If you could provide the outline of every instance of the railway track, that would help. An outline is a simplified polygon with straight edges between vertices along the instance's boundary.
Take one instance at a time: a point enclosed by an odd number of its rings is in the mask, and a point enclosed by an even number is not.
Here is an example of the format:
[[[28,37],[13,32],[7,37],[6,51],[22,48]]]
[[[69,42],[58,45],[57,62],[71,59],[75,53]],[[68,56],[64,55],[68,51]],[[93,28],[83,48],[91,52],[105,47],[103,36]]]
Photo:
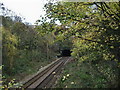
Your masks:
[[[23,87],[25,90],[31,88],[35,90],[35,89],[42,88],[51,88],[57,79],[57,77],[60,73],[62,69],[62,67],[72,58],[70,57],[64,57],[60,58],[53,63],[51,65],[41,72],[37,74],[37,75],[30,79],[28,81],[23,84]]]

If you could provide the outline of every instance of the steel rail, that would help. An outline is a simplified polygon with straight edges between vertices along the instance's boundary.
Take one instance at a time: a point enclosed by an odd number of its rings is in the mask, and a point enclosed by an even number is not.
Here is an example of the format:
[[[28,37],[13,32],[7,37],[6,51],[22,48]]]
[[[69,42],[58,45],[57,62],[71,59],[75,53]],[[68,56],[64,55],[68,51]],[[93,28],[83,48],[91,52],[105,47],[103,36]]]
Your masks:
[[[60,74],[60,69],[62,68],[69,58],[67,57],[63,57],[65,58],[60,58],[57,60],[44,70],[36,75],[32,78],[28,80],[28,81],[24,83],[22,88],[26,89],[31,88],[37,89],[38,88],[47,88],[45,87],[50,88],[53,82],[55,82],[56,79],[54,78],[56,74],[57,76],[59,72]]]

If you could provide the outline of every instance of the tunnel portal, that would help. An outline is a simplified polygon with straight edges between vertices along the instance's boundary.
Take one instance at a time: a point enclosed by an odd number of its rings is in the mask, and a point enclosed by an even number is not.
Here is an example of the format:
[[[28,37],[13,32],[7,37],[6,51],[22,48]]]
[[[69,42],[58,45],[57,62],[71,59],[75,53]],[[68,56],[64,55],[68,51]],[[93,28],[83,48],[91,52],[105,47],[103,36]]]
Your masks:
[[[61,50],[61,56],[64,56],[62,57],[67,56],[71,56],[71,52],[72,53],[69,49],[64,49],[66,50]]]

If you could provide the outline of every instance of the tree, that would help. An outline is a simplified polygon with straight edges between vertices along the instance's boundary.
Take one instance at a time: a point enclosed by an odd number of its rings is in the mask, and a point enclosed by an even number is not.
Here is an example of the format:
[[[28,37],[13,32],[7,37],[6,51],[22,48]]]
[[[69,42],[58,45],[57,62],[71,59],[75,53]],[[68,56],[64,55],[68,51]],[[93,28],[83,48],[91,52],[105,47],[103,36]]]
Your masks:
[[[116,59],[119,60],[119,44],[120,46],[119,39],[120,38],[119,31],[119,25],[118,21],[120,20],[118,17],[119,17],[119,13],[118,6],[119,8],[119,3],[82,3],[74,2],[76,3],[65,2],[62,4],[58,3],[49,3],[45,5],[47,13],[46,16],[50,18],[56,18],[53,20],[58,20],[65,26],[70,28],[66,30],[64,29],[61,31],[59,32],[63,32],[59,35],[64,36],[66,37],[64,38],[73,37],[78,38],[78,40],[80,39],[86,42],[92,43],[96,43],[99,45],[103,45],[103,46],[108,48],[107,50],[111,52],[111,54],[114,54]],[[110,8],[111,6],[113,8]],[[109,10],[106,9],[108,9],[109,7]],[[108,16],[107,18],[105,17]],[[73,8],[74,6],[74,10]],[[99,9],[100,7],[100,11]],[[99,6],[100,5],[102,6]],[[111,15],[113,16],[110,16]],[[118,52],[115,52],[116,51]]]
[[[3,36],[3,42],[2,40],[3,47],[2,51],[3,55],[3,66],[4,64],[3,72],[9,72],[7,73],[11,74],[11,71],[14,65],[14,58],[17,53],[17,48],[16,47],[18,43],[17,38],[17,36],[11,34],[9,30],[5,28],[2,28]]]
[[[119,59],[120,61],[120,50],[119,52],[120,46],[120,30],[119,24],[120,26],[120,21],[119,2],[110,3],[102,2],[63,2],[62,4],[59,2],[55,3],[49,3],[45,5],[47,13],[46,16],[47,17],[56,21],[57,20],[59,20],[62,26],[68,27],[68,29],[60,29],[62,30],[57,29],[58,31],[56,35],[60,37],[57,39],[61,39],[64,40],[68,38],[72,38],[73,46],[74,46],[72,50],[73,50],[72,55],[73,56],[80,62],[84,62],[83,61],[87,62],[92,66],[96,66],[96,69],[98,68],[99,71],[99,68],[95,65],[98,64],[99,64],[103,67],[105,63],[106,63],[112,67],[111,71],[115,70],[117,72],[117,71],[120,66]],[[113,79],[106,77],[111,83]],[[117,74],[116,74],[114,78],[114,79],[117,78]],[[102,65],[99,63],[103,63],[103,65]],[[109,63],[107,62],[108,60],[109,62]],[[112,72],[111,76],[113,74]]]

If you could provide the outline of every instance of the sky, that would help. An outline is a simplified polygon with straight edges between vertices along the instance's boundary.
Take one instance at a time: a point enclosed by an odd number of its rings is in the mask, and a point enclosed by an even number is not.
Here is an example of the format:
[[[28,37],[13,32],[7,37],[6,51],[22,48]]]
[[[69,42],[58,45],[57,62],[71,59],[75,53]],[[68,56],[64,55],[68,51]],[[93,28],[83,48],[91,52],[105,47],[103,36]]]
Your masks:
[[[1,0],[0,3],[1,1],[4,5],[4,6],[13,11],[17,14],[19,14],[23,16],[27,22],[32,23],[30,24],[34,24],[36,21],[36,20],[40,19],[40,15],[44,15],[46,13],[43,11],[43,7],[46,2],[46,0]]]

